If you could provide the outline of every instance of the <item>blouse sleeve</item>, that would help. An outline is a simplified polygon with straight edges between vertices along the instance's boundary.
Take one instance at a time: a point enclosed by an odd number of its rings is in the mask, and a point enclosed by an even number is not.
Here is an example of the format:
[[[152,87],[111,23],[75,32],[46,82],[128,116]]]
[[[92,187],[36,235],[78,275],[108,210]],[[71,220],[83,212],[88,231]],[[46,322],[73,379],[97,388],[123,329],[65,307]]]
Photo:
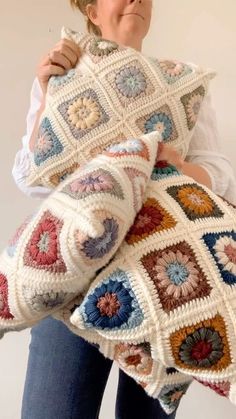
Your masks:
[[[42,99],[42,93],[41,88],[39,82],[37,78],[35,78],[31,89],[30,98],[30,107],[27,115],[26,122],[27,127],[25,135],[21,138],[22,145],[21,149],[18,150],[15,157],[13,166],[12,171],[12,175],[16,184],[20,190],[28,196],[38,198],[36,199],[41,199],[49,196],[52,191],[53,190],[42,186],[36,186],[34,187],[26,185],[26,179],[29,174],[30,166],[30,156],[32,153],[29,148],[29,143],[30,139],[33,129],[36,118],[37,111],[40,107]]]
[[[228,201],[236,205],[236,180],[230,159],[223,153],[220,141],[215,112],[212,106],[211,100],[211,96],[208,94],[204,100],[202,105],[192,138],[189,145],[189,149],[186,156],[186,161],[200,165],[208,172],[212,183],[212,191],[228,200]]]

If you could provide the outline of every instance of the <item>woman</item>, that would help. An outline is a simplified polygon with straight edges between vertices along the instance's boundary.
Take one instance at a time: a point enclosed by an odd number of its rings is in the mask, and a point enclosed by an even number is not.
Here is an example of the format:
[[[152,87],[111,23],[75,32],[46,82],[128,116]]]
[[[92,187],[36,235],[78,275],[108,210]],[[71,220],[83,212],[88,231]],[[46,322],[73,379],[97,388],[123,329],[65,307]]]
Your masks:
[[[29,358],[22,405],[22,419],[90,419],[98,418],[103,395],[112,364],[110,360],[104,358],[95,347],[69,331],[63,323],[48,317],[32,328]],[[209,95],[204,102],[185,162],[172,147],[164,144],[159,158],[164,159],[182,169],[183,172],[209,187],[216,193],[235,203],[236,183],[229,160],[221,153],[214,114]],[[141,52],[142,42],[148,32],[151,20],[152,0],[71,0],[71,4],[77,7],[88,19],[87,26],[89,31],[120,44],[132,47]],[[40,61],[31,92],[31,105],[27,118],[27,134],[22,138],[23,148],[17,152],[12,173],[19,188],[29,196],[42,197],[48,196],[52,190],[41,187],[26,187],[24,180],[28,174],[29,164],[29,153],[33,148],[40,116],[43,111],[48,80],[51,75],[62,75],[69,69],[75,66],[80,56],[80,50],[72,41],[62,40]],[[116,419],[147,418],[174,418],[176,413],[166,416],[158,401],[148,396],[142,388],[123,372],[119,369],[119,379],[116,403]]]

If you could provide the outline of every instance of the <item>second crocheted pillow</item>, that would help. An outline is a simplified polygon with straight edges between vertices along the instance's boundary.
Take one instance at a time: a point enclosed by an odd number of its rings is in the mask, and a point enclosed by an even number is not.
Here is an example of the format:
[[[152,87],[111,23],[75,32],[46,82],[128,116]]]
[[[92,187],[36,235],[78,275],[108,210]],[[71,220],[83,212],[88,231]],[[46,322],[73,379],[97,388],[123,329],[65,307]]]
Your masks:
[[[202,102],[208,90],[209,82],[216,73],[210,69],[204,69],[197,65],[171,60],[150,58],[132,48],[123,47],[113,42],[88,34],[73,31],[63,27],[61,36],[77,43],[84,52],[76,68],[71,70],[64,76],[52,76],[49,81],[45,109],[41,117],[39,130],[31,160],[30,174],[27,180],[28,185],[43,185],[52,189],[70,173],[113,143],[121,142],[126,139],[157,131],[161,134],[163,141],[172,145],[185,158],[194,128]]]
[[[81,304],[75,303],[55,316],[67,324],[69,328],[89,341],[98,344],[100,351],[107,357],[117,361],[121,368],[143,386],[150,396],[157,397],[167,414],[173,412],[192,380],[195,379],[236,403],[236,207],[215,194],[205,186],[182,174],[164,162],[157,162],[146,190],[145,201],[125,239],[113,259],[106,268],[102,270],[92,284]],[[119,155],[119,144],[110,148],[110,155]],[[88,251],[92,259],[96,256],[92,247]]]

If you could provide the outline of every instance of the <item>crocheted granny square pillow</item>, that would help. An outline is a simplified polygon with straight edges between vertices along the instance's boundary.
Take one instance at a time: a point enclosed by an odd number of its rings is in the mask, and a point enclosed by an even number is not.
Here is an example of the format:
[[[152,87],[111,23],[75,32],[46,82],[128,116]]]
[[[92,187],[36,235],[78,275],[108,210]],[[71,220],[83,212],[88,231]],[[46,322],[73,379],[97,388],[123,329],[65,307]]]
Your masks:
[[[147,184],[150,178],[155,160],[160,136],[158,132],[153,132],[129,141],[124,144],[124,152],[119,157],[103,153],[84,166],[78,169],[64,180],[41,205],[36,213],[27,218],[17,230],[0,257],[0,334],[12,330],[20,330],[37,322],[44,317],[50,314],[76,297],[79,298],[88,288],[97,271],[106,265],[119,247],[142,205]]]
[[[161,133],[163,141],[173,145],[180,154],[185,158],[201,104],[208,90],[209,81],[217,74],[210,69],[205,69],[193,64],[184,63],[173,60],[150,58],[132,48],[121,46],[115,43],[93,35],[75,32],[63,26],[60,37],[75,41],[82,50],[83,54],[77,66],[69,71],[63,76],[52,76],[49,81],[45,109],[41,116],[38,134],[31,158],[30,174],[27,180],[28,185],[43,185],[53,189],[62,179],[110,145],[132,137],[137,137],[155,130]]]
[[[124,241],[107,267],[101,271],[91,285],[82,303],[70,306],[55,315],[74,332],[99,345],[99,349],[106,357],[116,360],[121,368],[143,386],[150,396],[157,397],[165,410],[170,413],[176,409],[181,397],[186,391],[191,381],[195,379],[236,403],[236,208],[204,186],[177,171],[173,166],[169,166],[164,162],[157,162],[147,187],[144,203]],[[109,147],[109,154],[118,156],[123,150],[119,145]],[[92,248],[89,255],[92,259],[96,257]]]

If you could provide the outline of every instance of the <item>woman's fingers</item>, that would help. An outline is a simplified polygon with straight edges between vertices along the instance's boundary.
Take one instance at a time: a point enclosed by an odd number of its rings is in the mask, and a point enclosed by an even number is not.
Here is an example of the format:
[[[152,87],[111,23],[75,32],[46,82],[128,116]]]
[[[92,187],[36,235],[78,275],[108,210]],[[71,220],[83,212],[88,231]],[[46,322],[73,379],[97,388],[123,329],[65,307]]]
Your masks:
[[[178,169],[182,167],[184,160],[182,157],[173,146],[166,144],[162,142],[162,143],[159,144],[160,148],[158,151],[157,157],[156,161],[164,160],[173,165],[177,167]]]
[[[49,65],[41,66],[37,73],[37,77],[41,87],[44,96],[46,94],[48,82],[49,78],[53,75],[59,75],[63,76],[64,75],[66,70],[63,68],[62,67],[51,64]]]
[[[57,65],[51,64],[50,65],[43,67],[40,72],[40,79],[41,79],[45,81],[52,75],[64,75],[65,73],[65,69]]]
[[[65,70],[69,70],[73,66],[70,60],[67,56],[60,52],[55,50],[49,53],[49,57],[51,61],[51,64],[59,66],[65,69]],[[50,63],[49,64],[50,66]]]
[[[63,39],[56,45],[55,49],[49,54],[57,53],[61,54],[61,55],[66,57],[66,59],[70,61],[71,65],[71,67],[74,67],[76,64],[81,55],[81,50],[78,46],[78,45],[71,41],[65,40],[67,39]]]
[[[74,67],[76,64],[81,55],[81,51],[80,49],[76,50],[76,51],[67,46],[64,46],[64,51],[62,53],[70,62],[72,67]]]
[[[59,47],[59,48],[63,46],[67,46],[68,47],[77,54],[78,52],[79,54],[81,50],[80,47],[73,41],[65,39],[67,38],[62,38],[55,46],[55,47]]]
[[[66,71],[70,70],[70,69],[75,67],[82,53],[81,49],[79,47],[75,42],[65,39],[61,39],[48,54],[44,56],[40,62],[37,69],[37,76],[40,84],[44,93],[46,93],[48,81],[51,75],[64,75]]]

